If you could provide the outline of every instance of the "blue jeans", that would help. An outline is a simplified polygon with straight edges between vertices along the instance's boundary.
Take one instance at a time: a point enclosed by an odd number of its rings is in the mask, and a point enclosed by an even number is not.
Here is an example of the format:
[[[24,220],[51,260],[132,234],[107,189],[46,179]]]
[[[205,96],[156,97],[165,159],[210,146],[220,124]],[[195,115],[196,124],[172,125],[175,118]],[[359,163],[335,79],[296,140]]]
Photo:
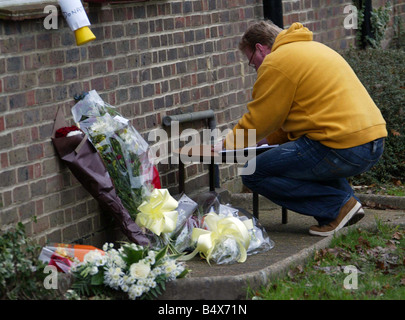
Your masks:
[[[314,217],[320,225],[327,224],[336,218],[341,208],[355,193],[345,178],[367,171],[377,163],[383,152],[384,144],[384,138],[379,139],[356,147],[344,149],[336,149],[330,148],[316,141],[311,140],[306,137],[302,137],[297,140],[285,143],[276,148],[268,150],[249,161],[256,161],[256,171],[250,175],[242,175],[242,181],[249,189],[262,195],[279,205],[295,212]]]

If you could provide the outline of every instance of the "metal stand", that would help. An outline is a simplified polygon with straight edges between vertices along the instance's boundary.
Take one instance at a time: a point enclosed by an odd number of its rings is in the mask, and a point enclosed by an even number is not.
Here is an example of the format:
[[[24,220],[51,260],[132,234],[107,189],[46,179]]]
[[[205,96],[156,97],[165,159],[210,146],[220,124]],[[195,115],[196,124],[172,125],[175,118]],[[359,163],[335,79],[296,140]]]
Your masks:
[[[202,146],[197,154],[193,154],[192,157],[193,160],[203,162],[204,158],[210,157],[209,170],[209,188],[210,192],[215,191],[215,163],[219,161],[224,162],[230,158],[228,156],[228,159],[224,153],[221,157],[218,153],[211,151],[211,146]],[[184,164],[179,158],[179,193],[185,192],[185,169]],[[259,216],[259,197],[258,193],[253,192],[253,214],[258,220]],[[288,219],[288,210],[283,207],[282,210],[282,223],[287,225]],[[180,156],[182,153],[182,149],[173,151]],[[258,152],[260,153],[268,150],[269,149],[264,149]],[[236,151],[233,159],[237,158],[236,157]]]

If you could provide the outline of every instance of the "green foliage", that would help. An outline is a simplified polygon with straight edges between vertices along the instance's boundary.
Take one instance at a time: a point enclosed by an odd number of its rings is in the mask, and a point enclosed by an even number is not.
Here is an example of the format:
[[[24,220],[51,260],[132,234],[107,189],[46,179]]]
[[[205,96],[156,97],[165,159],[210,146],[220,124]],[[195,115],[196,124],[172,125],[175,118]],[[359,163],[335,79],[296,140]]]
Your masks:
[[[384,7],[380,7],[377,9],[373,9],[371,13],[371,23],[373,35],[373,38],[367,37],[367,39],[373,48],[379,48],[384,37],[386,29],[387,29],[390,18],[390,13],[392,9],[390,2],[388,1]]]
[[[376,9],[374,8],[371,12],[371,16],[370,20],[372,37],[367,35],[364,37],[365,45],[369,45],[374,48],[380,48],[383,39],[390,19],[390,14],[393,9],[389,0],[385,5]],[[354,0],[353,3],[357,7],[358,11],[358,27],[356,37],[359,44],[363,41],[362,26],[365,21],[365,17],[364,12],[365,8],[360,6],[360,2],[358,0]]]
[[[380,110],[387,124],[388,137],[386,139],[384,153],[378,164],[368,172],[351,179],[354,185],[365,185],[385,183],[395,181],[400,181],[405,182],[405,132],[403,123],[405,114],[404,87],[405,79],[405,68],[404,61],[405,53],[401,50],[386,50],[378,49],[356,50],[352,49],[343,54],[344,57],[352,67]]]
[[[47,275],[43,271],[45,265],[38,259],[40,251],[40,247],[29,240],[26,236],[23,224],[19,223],[15,228],[2,234],[0,238],[0,299],[20,300],[21,299],[46,299],[54,297],[53,290],[46,290],[43,283]]]

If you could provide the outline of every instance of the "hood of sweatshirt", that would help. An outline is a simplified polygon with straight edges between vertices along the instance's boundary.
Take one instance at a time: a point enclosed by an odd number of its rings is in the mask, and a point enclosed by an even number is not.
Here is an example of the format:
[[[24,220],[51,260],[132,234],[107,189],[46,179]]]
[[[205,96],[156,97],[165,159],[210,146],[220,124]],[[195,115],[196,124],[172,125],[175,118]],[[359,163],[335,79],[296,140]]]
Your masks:
[[[271,51],[274,52],[278,48],[283,45],[288,43],[300,41],[312,41],[313,39],[313,34],[309,29],[305,27],[300,23],[297,22],[292,24],[289,28],[280,32],[276,39],[274,43]]]

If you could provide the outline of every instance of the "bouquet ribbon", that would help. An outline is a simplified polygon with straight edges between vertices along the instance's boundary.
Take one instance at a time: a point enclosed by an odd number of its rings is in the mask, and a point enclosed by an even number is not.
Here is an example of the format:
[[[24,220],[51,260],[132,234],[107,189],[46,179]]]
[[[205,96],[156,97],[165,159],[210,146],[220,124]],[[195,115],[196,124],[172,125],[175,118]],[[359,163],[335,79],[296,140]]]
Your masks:
[[[208,263],[217,244],[226,239],[227,238],[233,238],[239,246],[240,252],[240,256],[237,262],[245,262],[247,257],[247,252],[250,242],[250,236],[248,230],[252,228],[253,224],[251,219],[243,222],[235,217],[221,217],[213,212],[209,212],[204,220],[210,230],[198,228],[194,228],[192,234],[192,240],[197,242],[196,248],[192,253],[180,259],[185,260],[191,260],[198,252],[205,257]]]
[[[176,227],[178,212],[175,210],[178,206],[178,202],[172,197],[167,189],[154,189],[150,196],[149,201],[144,201],[138,208],[139,212],[136,218],[136,222],[139,226],[144,227],[150,230],[158,236],[162,233],[168,233],[173,231]]]

